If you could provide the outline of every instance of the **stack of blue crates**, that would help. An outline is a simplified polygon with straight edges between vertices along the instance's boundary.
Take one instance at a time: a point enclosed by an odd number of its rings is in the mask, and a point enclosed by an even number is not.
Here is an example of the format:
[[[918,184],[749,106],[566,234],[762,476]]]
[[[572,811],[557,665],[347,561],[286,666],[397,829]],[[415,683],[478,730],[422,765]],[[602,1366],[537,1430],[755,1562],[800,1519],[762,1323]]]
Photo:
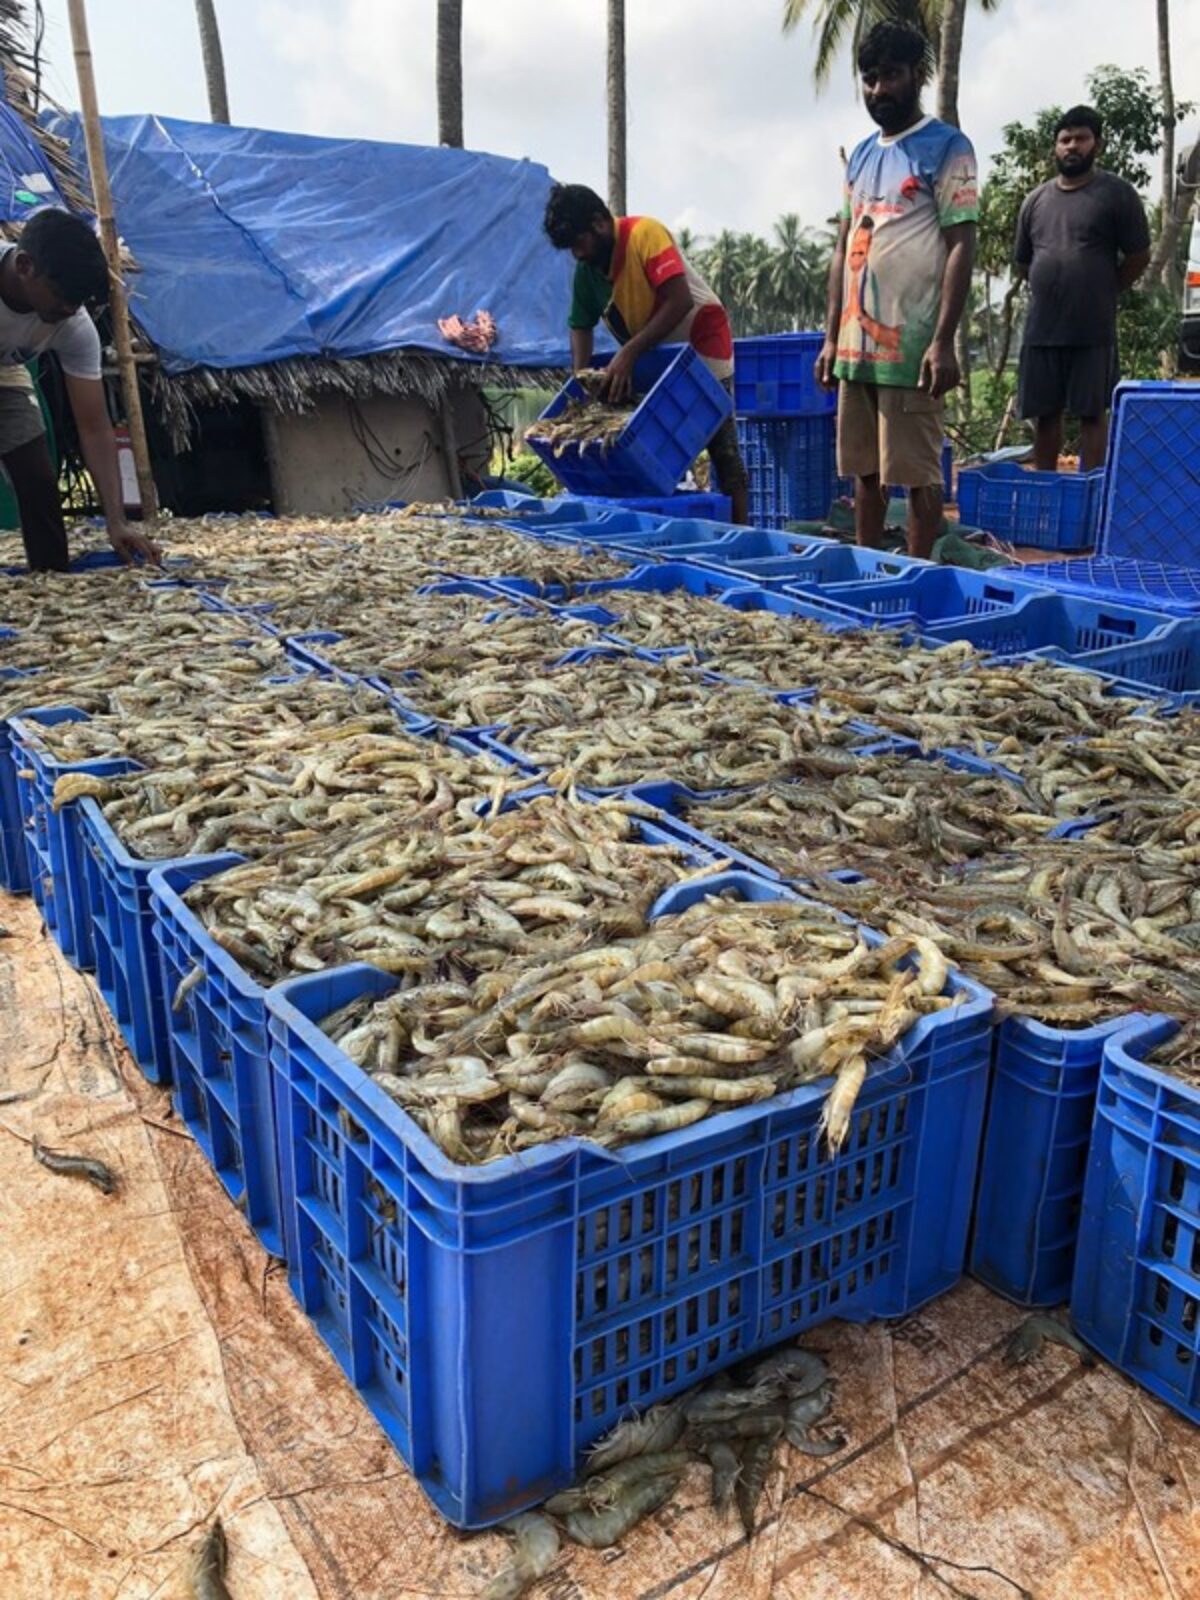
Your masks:
[[[825,518],[836,492],[836,395],[817,384],[813,368],[823,342],[823,334],[812,332],[735,340],[735,407],[740,447],[746,464],[750,486],[750,521],[757,527],[780,529],[792,522]]]

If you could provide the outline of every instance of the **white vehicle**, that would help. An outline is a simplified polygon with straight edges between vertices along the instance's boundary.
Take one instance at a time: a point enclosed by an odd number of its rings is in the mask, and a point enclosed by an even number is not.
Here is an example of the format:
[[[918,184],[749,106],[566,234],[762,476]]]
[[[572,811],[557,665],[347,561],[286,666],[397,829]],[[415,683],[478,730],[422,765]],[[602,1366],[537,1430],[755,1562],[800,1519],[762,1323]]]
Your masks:
[[[1193,219],[1183,295],[1182,318],[1178,369],[1181,375],[1200,375],[1200,209],[1197,209]],[[1200,140],[1184,156],[1180,164],[1180,182],[1200,186]]]

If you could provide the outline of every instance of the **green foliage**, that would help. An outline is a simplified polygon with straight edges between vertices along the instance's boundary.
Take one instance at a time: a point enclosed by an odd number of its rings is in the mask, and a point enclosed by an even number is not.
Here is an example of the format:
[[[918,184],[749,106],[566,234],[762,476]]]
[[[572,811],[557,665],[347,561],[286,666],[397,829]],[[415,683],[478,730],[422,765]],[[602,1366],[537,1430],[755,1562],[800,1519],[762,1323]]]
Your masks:
[[[725,305],[736,337],[823,327],[828,276],[834,237],[827,231],[804,228],[796,214],[786,214],[777,220],[770,242],[757,235],[725,230],[704,246],[690,237],[682,247]]]
[[[511,461],[503,464],[502,470],[504,478],[525,484],[532,493],[543,499],[555,497],[560,491],[560,485],[548,467],[531,451],[521,451]]]
[[[944,0],[783,0],[783,32],[789,33],[798,27],[801,21],[810,18],[817,48],[813,76],[817,85],[828,81],[834,60],[848,44],[852,72],[856,77],[855,62],[859,45],[868,31],[879,21],[895,21],[908,24],[924,34],[928,42],[927,71],[931,77],[936,70]],[[980,0],[982,10],[995,10],[1000,0]]]
[[[1176,351],[1179,339],[1181,314],[1177,298],[1160,283],[1145,289],[1135,288],[1122,296],[1118,316],[1118,340],[1123,378],[1156,378],[1164,377],[1164,356]]]

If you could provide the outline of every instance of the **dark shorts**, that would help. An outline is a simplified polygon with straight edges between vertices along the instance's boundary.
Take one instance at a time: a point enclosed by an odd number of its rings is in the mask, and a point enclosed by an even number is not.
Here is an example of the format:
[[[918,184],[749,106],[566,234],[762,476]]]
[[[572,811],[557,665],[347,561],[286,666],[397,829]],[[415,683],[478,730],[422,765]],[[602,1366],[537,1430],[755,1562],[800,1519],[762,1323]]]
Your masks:
[[[748,489],[748,475],[740,451],[735,418],[731,415],[720,426],[707,446],[713,476],[721,493],[731,497],[738,489]],[[733,378],[725,381],[723,386],[732,394]]]
[[[1018,387],[1018,411],[1023,419],[1056,416],[1065,412],[1077,418],[1101,417],[1109,410],[1113,391],[1119,378],[1118,352],[1115,346],[1027,346],[1021,350]]]

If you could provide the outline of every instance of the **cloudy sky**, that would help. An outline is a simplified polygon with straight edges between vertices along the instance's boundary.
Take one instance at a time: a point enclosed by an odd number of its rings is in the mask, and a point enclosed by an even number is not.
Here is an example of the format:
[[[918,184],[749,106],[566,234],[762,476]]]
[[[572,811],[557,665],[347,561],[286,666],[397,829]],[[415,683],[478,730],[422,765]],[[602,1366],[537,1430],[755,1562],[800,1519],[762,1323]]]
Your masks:
[[[780,212],[795,209],[807,223],[822,223],[836,205],[839,146],[851,146],[868,128],[844,61],[821,93],[811,85],[813,50],[806,26],[785,41],[778,28],[783,0],[628,0],[630,207],[709,235],[724,227],[765,231]],[[434,0],[218,0],[234,121],[315,134],[428,143],[434,136]],[[605,186],[603,0],[465,0],[465,126],[468,145],[543,162],[560,178]],[[1155,69],[1154,0],[1002,0],[995,15],[969,14],[961,90],[962,120],[983,158],[997,145],[1004,122],[1026,118],[1044,104],[1078,101],[1089,69],[1104,62]],[[203,120],[207,112],[192,0],[91,0],[89,11],[102,108],[109,113],[148,112]],[[67,105],[77,105],[65,0],[45,0],[47,89]],[[1174,51],[1177,94],[1200,100],[1200,0],[1174,0]]]

